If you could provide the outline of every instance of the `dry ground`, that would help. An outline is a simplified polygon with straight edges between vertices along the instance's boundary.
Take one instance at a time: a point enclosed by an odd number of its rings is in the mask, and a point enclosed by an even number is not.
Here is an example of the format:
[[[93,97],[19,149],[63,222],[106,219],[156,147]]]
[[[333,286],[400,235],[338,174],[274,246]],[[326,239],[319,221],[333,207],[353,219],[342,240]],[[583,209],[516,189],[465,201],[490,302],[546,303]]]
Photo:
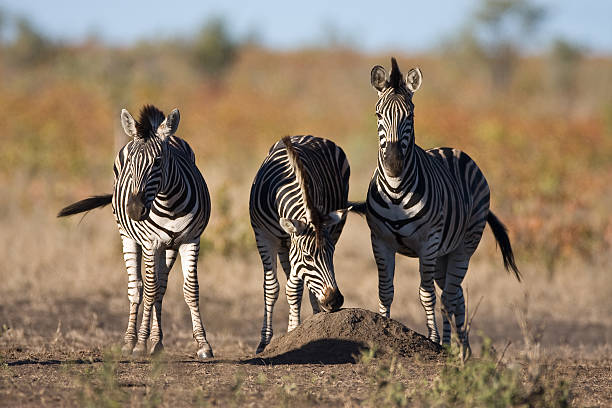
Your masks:
[[[195,346],[191,338],[190,318],[181,293],[181,275],[177,268],[172,272],[164,304],[163,328],[166,351],[160,360],[122,359],[108,351],[121,341],[127,318],[126,274],[123,269],[119,240],[109,208],[93,212],[82,220],[57,221],[51,209],[5,201],[0,244],[3,265],[0,271],[0,406],[56,406],[101,405],[100,395],[135,406],[234,405],[259,406],[337,406],[374,405],[372,398],[378,391],[370,369],[361,363],[325,364],[313,361],[302,364],[259,365],[246,363],[258,344],[263,305],[261,266],[254,247],[224,257],[213,251],[204,252],[200,260],[201,309],[209,340],[215,352],[215,359],[203,364],[194,360]],[[612,329],[609,262],[565,264],[551,277],[538,267],[519,262],[525,281],[520,284],[503,270],[491,233],[487,231],[464,284],[472,308],[482,298],[473,326],[472,343],[477,356],[482,334],[491,338],[496,349],[501,350],[511,341],[503,362],[524,362],[523,335],[517,322],[517,310],[540,341],[540,362],[551,364],[555,375],[572,381],[572,402],[578,406],[609,406],[612,402]],[[346,300],[345,306],[377,310],[376,273],[369,246],[367,226],[361,218],[351,215],[337,249],[335,264],[338,282]],[[414,260],[398,259],[393,317],[418,332],[425,332],[424,316],[417,295],[418,276]],[[406,386],[409,392],[436,378],[443,364],[416,358],[398,358],[402,370],[396,370],[395,378]],[[275,335],[285,332],[288,309],[282,291],[275,310]],[[307,300],[303,308],[303,318],[312,315]],[[214,216],[208,234],[219,232]],[[373,365],[386,363],[375,359]]]

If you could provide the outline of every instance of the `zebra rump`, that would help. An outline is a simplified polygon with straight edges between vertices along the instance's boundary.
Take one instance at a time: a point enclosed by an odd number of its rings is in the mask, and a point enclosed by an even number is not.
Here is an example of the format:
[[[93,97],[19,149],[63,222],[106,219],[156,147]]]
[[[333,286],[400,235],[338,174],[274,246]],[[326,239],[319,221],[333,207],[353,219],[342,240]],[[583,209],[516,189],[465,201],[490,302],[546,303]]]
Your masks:
[[[63,208],[57,215],[57,217],[64,217],[92,210],[92,209],[99,208],[103,207],[111,203],[112,199],[112,194],[103,194],[94,196],[78,201]]]

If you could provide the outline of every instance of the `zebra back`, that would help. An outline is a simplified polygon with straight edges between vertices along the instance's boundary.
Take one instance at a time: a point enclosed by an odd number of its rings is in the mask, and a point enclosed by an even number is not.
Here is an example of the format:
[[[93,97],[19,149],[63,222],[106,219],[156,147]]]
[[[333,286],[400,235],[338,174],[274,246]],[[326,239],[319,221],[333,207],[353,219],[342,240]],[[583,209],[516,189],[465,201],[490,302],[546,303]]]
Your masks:
[[[250,198],[250,212],[252,225],[267,231],[277,238],[289,238],[279,225],[279,218],[298,219],[308,223],[313,214],[309,215],[300,184],[306,182],[308,186],[308,206],[315,209],[320,214],[324,214],[347,207],[350,169],[345,153],[332,141],[308,135],[291,136],[292,153],[301,157],[301,173],[305,175],[305,180],[297,181],[285,144],[281,140],[273,145],[258,172],[252,186]]]

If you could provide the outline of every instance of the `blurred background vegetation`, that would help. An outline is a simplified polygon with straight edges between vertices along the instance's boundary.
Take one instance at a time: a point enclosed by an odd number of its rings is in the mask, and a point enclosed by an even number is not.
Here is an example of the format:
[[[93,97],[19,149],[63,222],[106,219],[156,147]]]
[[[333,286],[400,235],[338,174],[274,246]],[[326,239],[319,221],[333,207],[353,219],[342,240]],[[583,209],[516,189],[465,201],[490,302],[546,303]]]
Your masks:
[[[151,103],[166,111],[179,107],[182,118],[178,134],[188,141],[196,153],[199,166],[210,185],[214,208],[205,248],[217,249],[226,256],[255,252],[248,219],[248,192],[251,182],[270,145],[284,135],[308,133],[335,140],[346,150],[352,167],[350,199],[363,199],[376,161],[377,143],[374,113],[376,94],[369,85],[369,71],[374,64],[389,65],[390,54],[365,54],[338,40],[333,30],[325,44],[292,51],[273,51],[258,44],[256,38],[233,39],[223,18],[212,18],[190,37],[148,40],[129,46],[108,46],[93,35],[74,45],[52,40],[26,19],[0,13],[0,106],[3,112],[0,155],[0,218],[37,219],[36,214],[51,218],[61,206],[91,194],[112,191],[112,163],[117,150],[127,141],[119,125],[119,111],[125,107],[135,115],[143,104]],[[452,146],[468,152],[482,168],[492,188],[492,207],[509,228],[519,260],[542,264],[551,276],[558,266],[576,258],[592,264],[611,264],[612,239],[612,57],[590,55],[587,49],[567,38],[557,38],[543,53],[525,53],[524,43],[547,17],[547,10],[526,1],[484,1],[469,21],[440,47],[419,55],[394,54],[405,71],[417,64],[424,73],[424,85],[415,97],[417,142],[421,147]]]

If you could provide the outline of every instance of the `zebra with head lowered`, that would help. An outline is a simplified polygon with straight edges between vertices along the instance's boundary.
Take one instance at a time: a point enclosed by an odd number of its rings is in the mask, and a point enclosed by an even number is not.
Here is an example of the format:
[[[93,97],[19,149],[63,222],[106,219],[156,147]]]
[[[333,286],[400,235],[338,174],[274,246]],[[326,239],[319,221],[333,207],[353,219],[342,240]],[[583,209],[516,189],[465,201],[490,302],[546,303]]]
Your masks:
[[[188,143],[175,135],[180,119],[179,111],[175,109],[167,117],[154,106],[148,105],[142,108],[138,122],[124,109],[121,114],[121,123],[126,134],[133,139],[118,152],[114,166],[114,189],[113,194],[92,197],[73,204],[61,210],[58,216],[66,216],[90,210],[111,203],[123,245],[124,258],[128,274],[128,296],[130,303],[130,314],[123,347],[124,354],[145,354],[147,350],[147,340],[151,337],[152,346],[151,355],[163,349],[161,319],[163,297],[166,289],[168,274],[180,252],[184,280],[183,289],[185,300],[190,310],[193,328],[193,335],[198,345],[198,357],[202,359],[213,356],[200,316],[197,265],[200,237],[210,218],[210,198],[206,184],[195,163],[195,156]],[[137,318],[139,306],[144,296],[141,326],[137,333]],[[144,258],[145,271],[143,284],[140,258]]]
[[[370,182],[365,206],[356,207],[356,211],[365,211],[368,224],[371,230],[371,240],[379,278],[379,312],[388,317],[394,294],[393,283],[396,253],[419,258],[420,285],[419,290],[420,301],[425,311],[429,338],[436,343],[440,341],[434,310],[436,300],[434,280],[442,291],[443,325],[442,343],[450,343],[451,328],[449,319],[454,318],[460,340],[469,352],[469,341],[464,330],[465,306],[461,283],[467,271],[470,258],[478,246],[486,223],[490,225],[501,250],[505,267],[512,270],[520,280],[506,229],[489,208],[490,191],[486,180],[478,166],[467,154],[453,148],[438,148],[424,150],[415,144],[413,95],[421,85],[422,75],[418,68],[412,68],[404,78],[394,57],[389,77],[383,67],[375,66],[371,72],[371,83],[378,93],[376,109],[379,143],[377,167]]]
[[[333,264],[333,253],[346,219],[350,169],[347,159],[343,150],[331,141],[311,136],[288,136],[273,145],[256,176],[251,189],[250,200],[250,218],[264,270],[264,296],[265,306],[261,340],[256,353],[263,351],[273,337],[272,318],[273,308],[279,293],[279,284],[277,278],[277,255],[287,277],[286,292],[289,305],[288,332],[300,324],[300,309],[304,282],[308,288],[313,312],[338,310],[342,306],[344,299],[336,283]]]

